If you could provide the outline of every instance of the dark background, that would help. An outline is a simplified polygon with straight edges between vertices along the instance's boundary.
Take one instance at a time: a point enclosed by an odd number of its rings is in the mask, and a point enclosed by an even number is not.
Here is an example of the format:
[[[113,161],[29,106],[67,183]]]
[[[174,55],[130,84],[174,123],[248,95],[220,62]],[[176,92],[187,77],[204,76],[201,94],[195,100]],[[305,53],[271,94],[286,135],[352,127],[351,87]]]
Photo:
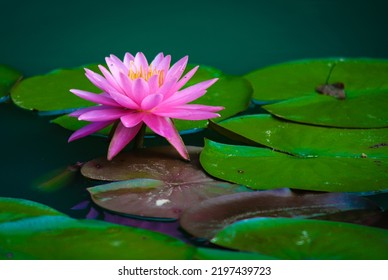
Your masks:
[[[121,58],[127,50],[134,54],[141,50],[151,59],[159,52],[171,54],[174,62],[185,55],[189,55],[191,63],[210,65],[230,74],[241,75],[261,67],[290,60],[324,57],[361,57],[388,58],[388,2],[383,0],[353,1],[332,0],[322,1],[297,0],[293,1],[257,1],[251,0],[225,1],[130,1],[80,1],[69,0],[65,1],[3,1],[0,5],[0,64],[7,64],[19,70],[27,77],[45,73],[57,68],[65,68],[103,61],[105,56],[115,54]],[[63,168],[77,161],[84,161],[106,154],[107,142],[101,138],[88,137],[67,145],[70,132],[49,123],[50,117],[40,117],[35,113],[22,110],[9,103],[0,104],[0,146],[2,150],[0,162],[0,196],[22,197],[43,202],[62,210],[81,200],[74,193],[87,197],[86,192],[80,192],[76,187],[64,188],[56,195],[38,192],[31,187],[34,180],[53,170]],[[195,137],[184,137],[187,144],[193,144],[197,141]]]
[[[273,0],[269,1],[253,0],[222,0],[160,1],[148,0],[102,1],[98,0],[90,1],[75,0],[59,1],[41,1],[4,1],[0,9],[1,42],[0,47],[0,63],[11,65],[19,69],[28,76],[44,73],[55,68],[72,67],[90,63],[103,61],[104,57],[112,53],[122,57],[126,51],[133,53],[143,51],[149,58],[161,51],[172,56],[174,61],[188,53],[191,62],[211,65],[231,74],[244,74],[259,67],[294,59],[337,56],[388,58],[388,2],[383,0],[299,0],[291,1]]]

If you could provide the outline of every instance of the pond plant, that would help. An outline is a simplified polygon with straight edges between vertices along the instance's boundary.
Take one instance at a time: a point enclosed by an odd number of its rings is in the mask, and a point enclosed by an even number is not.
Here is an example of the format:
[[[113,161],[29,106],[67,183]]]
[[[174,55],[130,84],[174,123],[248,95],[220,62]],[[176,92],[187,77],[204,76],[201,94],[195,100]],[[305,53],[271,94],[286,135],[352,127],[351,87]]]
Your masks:
[[[51,122],[72,131],[69,141],[92,135],[101,135],[109,139],[108,154],[88,161],[74,164],[40,182],[41,189],[54,189],[49,195],[55,195],[55,188],[71,185],[76,174],[82,174],[83,190],[87,196],[65,214],[41,203],[19,198],[0,197],[0,259],[388,259],[387,203],[388,173],[388,60],[334,58],[292,61],[255,70],[243,76],[228,75],[213,67],[190,65],[186,56],[171,65],[171,56],[160,53],[149,63],[141,51],[134,56],[127,52],[122,60],[113,55],[106,58],[106,65],[93,64],[75,69],[59,69],[44,75],[22,79],[21,73],[7,66],[0,66],[0,101],[5,102],[52,117]],[[183,134],[197,136],[196,146],[185,145],[182,139]],[[85,211],[84,217],[75,219],[74,211]],[[49,250],[41,250],[48,241],[50,246]]]

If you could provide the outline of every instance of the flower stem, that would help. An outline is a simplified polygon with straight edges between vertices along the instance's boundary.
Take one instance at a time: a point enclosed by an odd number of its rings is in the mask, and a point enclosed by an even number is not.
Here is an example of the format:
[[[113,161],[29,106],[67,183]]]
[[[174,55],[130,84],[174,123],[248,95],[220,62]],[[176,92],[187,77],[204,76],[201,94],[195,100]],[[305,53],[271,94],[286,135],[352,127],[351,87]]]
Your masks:
[[[146,127],[146,126],[143,122],[143,124],[140,130],[136,136],[134,140],[134,149],[139,149],[144,148],[144,139]]]

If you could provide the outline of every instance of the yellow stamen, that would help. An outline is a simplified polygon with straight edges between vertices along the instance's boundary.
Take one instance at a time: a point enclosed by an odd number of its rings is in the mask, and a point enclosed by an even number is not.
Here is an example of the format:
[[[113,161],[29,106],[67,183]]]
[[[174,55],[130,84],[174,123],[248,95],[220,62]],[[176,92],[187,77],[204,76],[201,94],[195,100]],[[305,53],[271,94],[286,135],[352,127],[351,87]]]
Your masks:
[[[130,63],[130,67],[129,71],[128,76],[131,80],[134,80],[138,78],[142,78],[146,81],[147,81],[154,75],[158,75],[158,81],[160,87],[163,84],[164,80],[164,72],[163,70],[159,70],[153,67],[151,63],[148,68],[148,71],[146,71],[141,67],[138,69],[132,60]]]

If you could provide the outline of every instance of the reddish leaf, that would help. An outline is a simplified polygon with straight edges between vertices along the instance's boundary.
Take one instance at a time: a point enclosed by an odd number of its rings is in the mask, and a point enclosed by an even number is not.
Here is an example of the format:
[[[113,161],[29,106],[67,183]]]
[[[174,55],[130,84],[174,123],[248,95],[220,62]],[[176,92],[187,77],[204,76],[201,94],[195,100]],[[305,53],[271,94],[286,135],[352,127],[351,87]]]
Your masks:
[[[315,193],[297,194],[284,189],[269,191],[260,191],[252,193],[243,193],[228,195],[207,200],[189,209],[183,213],[180,221],[182,226],[186,231],[195,236],[209,239],[226,226],[240,220],[256,217],[289,217],[323,219],[360,223],[365,224],[373,223],[378,220],[381,213],[379,209],[375,204],[368,200],[355,195],[336,193]]]

